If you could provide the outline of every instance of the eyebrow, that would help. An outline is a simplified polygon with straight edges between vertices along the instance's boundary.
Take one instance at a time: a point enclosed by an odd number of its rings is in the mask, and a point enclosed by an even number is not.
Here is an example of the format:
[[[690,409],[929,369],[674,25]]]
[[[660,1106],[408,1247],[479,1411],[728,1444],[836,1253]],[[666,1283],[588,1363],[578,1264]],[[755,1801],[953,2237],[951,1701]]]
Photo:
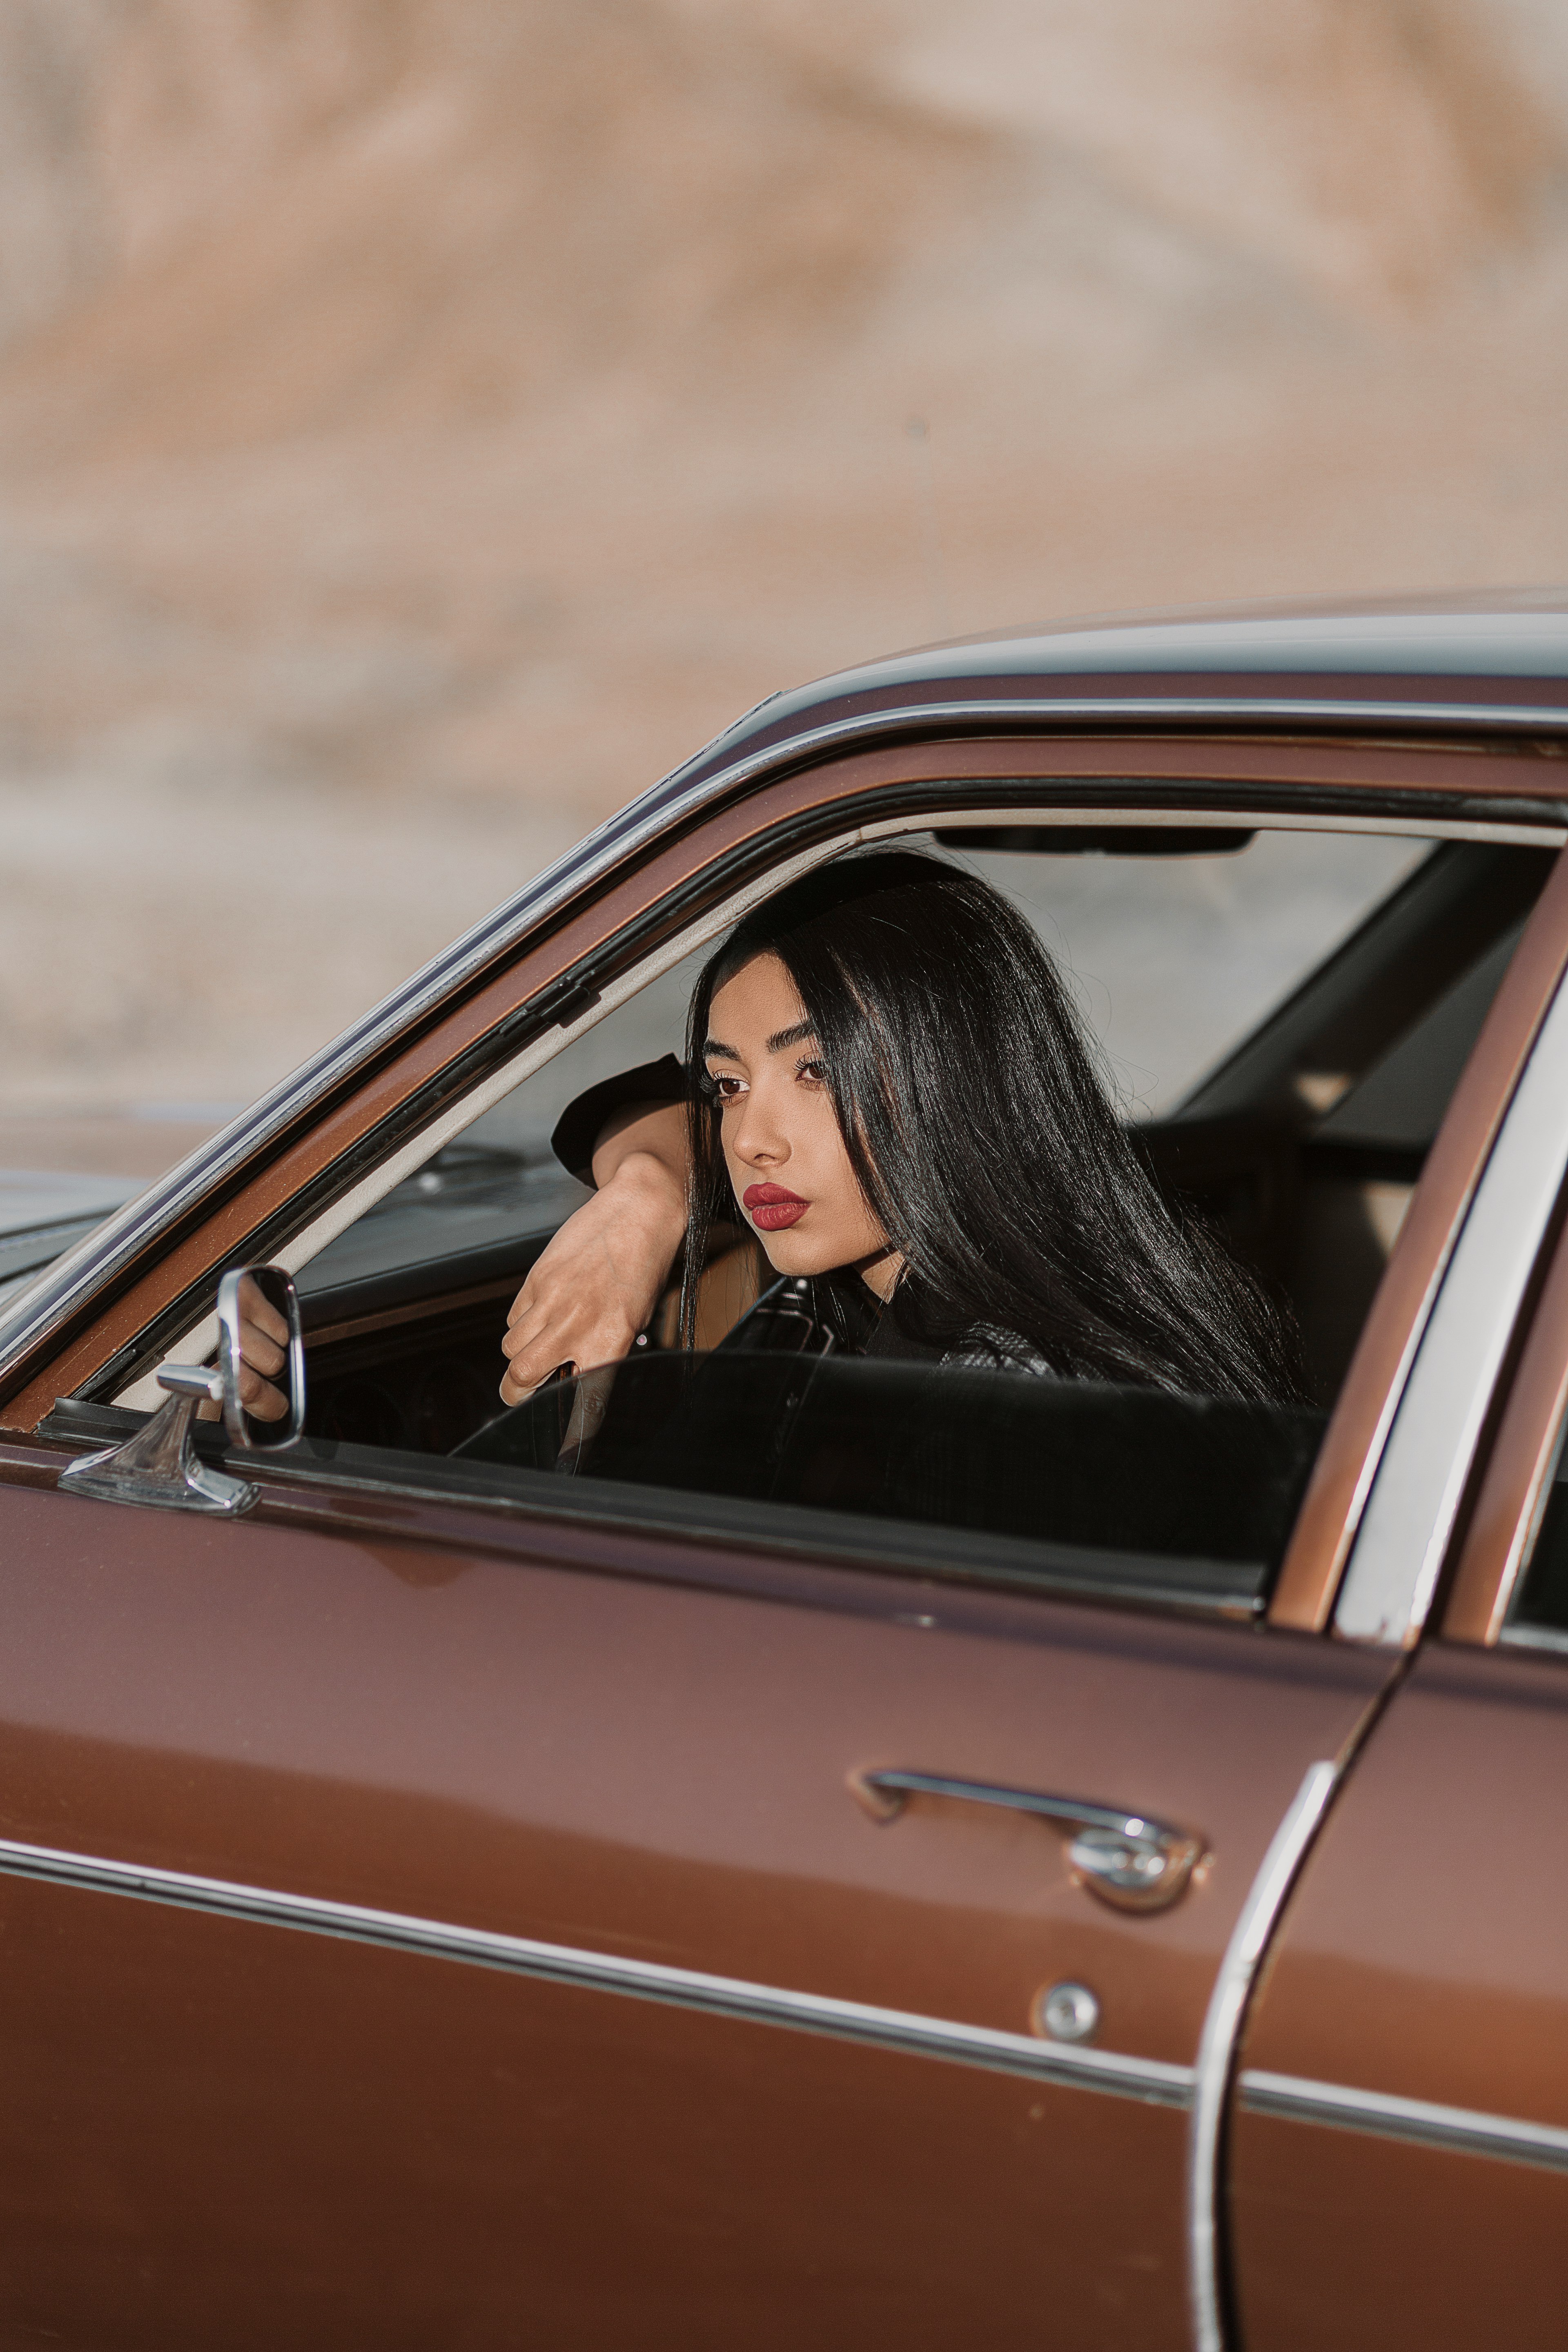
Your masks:
[[[816,1035],[815,1024],[808,1019],[773,1034],[765,1041],[768,1054],[776,1054]],[[704,1042],[702,1052],[704,1057],[726,1058],[738,1061],[742,1058],[738,1050],[731,1045],[709,1036]]]
[[[811,1020],[806,1019],[769,1037],[766,1048],[771,1055],[778,1053],[816,1035],[815,1025]]]

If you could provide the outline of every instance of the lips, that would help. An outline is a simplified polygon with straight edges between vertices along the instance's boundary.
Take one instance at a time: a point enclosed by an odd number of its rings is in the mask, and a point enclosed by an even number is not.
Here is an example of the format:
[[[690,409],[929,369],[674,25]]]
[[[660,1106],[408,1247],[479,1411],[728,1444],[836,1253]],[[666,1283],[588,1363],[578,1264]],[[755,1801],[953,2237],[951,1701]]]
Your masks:
[[[743,1205],[758,1229],[764,1232],[781,1231],[794,1225],[806,1211],[810,1203],[781,1186],[770,1182],[749,1186],[742,1196]]]

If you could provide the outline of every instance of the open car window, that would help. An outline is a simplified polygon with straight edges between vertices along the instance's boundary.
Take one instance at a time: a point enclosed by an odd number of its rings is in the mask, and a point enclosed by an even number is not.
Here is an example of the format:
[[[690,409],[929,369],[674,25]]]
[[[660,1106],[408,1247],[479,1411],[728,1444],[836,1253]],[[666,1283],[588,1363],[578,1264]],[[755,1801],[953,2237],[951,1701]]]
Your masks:
[[[1449,1096],[1550,864],[1550,854],[1482,844],[1286,830],[1220,835],[1184,855],[1039,848],[1046,834],[942,845],[1014,898],[1068,973],[1126,1119],[1157,1181],[1183,1214],[1207,1220],[1299,1323],[1309,1391],[1304,1403],[1255,1408],[956,1366],[910,1367],[844,1354],[807,1360],[736,1341],[736,1328],[773,1278],[759,1246],[738,1227],[719,1234],[703,1279],[696,1359],[677,1353],[673,1290],[624,1368],[557,1387],[506,1415],[498,1398],[508,1310],[531,1265],[586,1194],[552,1156],[548,1137],[565,1105],[603,1078],[680,1048],[697,954],[608,1014],[447,1144],[300,1270],[309,1360],[309,1412],[299,1475],[431,1482],[490,1500],[750,1528],[828,1554],[882,1543],[941,1573],[973,1573],[983,1556],[996,1576],[1247,1612],[1261,1606],[1283,1552],[1321,1432]]]

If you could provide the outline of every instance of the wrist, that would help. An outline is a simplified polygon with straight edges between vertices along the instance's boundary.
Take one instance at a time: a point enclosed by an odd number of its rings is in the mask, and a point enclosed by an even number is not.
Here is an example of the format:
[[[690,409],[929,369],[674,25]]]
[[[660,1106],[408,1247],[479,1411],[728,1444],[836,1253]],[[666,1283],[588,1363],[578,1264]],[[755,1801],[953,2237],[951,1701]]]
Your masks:
[[[685,1184],[682,1176],[653,1152],[634,1151],[620,1160],[613,1173],[599,1188],[602,1197],[611,1195],[628,1204],[634,1201],[673,1220],[683,1231],[686,1219]]]

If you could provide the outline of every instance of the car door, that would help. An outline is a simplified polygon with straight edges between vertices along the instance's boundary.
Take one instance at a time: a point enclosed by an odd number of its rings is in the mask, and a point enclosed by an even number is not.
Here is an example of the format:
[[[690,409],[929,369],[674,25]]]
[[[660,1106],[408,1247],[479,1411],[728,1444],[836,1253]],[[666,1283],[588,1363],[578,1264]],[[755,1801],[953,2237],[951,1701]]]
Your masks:
[[[1046,2315],[1075,2344],[1186,2341],[1184,2168],[1194,2056],[1221,1954],[1258,1864],[1312,1766],[1351,1747],[1391,1667],[1387,1658],[1243,1622],[1064,1603],[785,1557],[586,1521],[489,1526],[475,1510],[272,1482],[249,1521],[204,1524],[58,1496],[37,1466],[4,1489],[4,1976],[12,2020],[4,2154],[7,2330],[76,2344],[340,2342],[768,2343],[1033,2343]],[[1059,1828],[984,1801],[923,1796],[879,1823],[848,1785],[870,1766],[1126,1809],[1195,1831],[1213,1859],[1169,1911],[1115,1911],[1074,1881]],[[1054,2044],[1040,2032],[1039,1995],[1065,1981],[1099,2001],[1094,2040]]]
[[[489,1484],[476,1470],[398,1471],[349,1448],[263,1470],[258,1510],[243,1522],[149,1512],[58,1493],[69,1423],[6,1443],[0,1468],[2,1942],[9,2014],[20,2020],[5,2119],[7,2326],[68,2343],[1171,2345],[1214,2334],[1219,2097],[1271,1910],[1401,1664],[1380,1643],[1332,1643],[1313,1631],[1352,1516],[1346,1466],[1371,1452],[1512,1067],[1498,1062],[1521,1005],[1540,1010],[1527,949],[1562,917],[1543,901],[1424,1181],[1332,1423],[1279,1600],[1174,1552],[1157,1573],[1109,1542],[1021,1562],[939,1526],[903,1530],[810,1525],[771,1508]],[[1198,1864],[1163,1908],[1108,1905],[1076,1858],[1074,1825],[1170,1823]]]

